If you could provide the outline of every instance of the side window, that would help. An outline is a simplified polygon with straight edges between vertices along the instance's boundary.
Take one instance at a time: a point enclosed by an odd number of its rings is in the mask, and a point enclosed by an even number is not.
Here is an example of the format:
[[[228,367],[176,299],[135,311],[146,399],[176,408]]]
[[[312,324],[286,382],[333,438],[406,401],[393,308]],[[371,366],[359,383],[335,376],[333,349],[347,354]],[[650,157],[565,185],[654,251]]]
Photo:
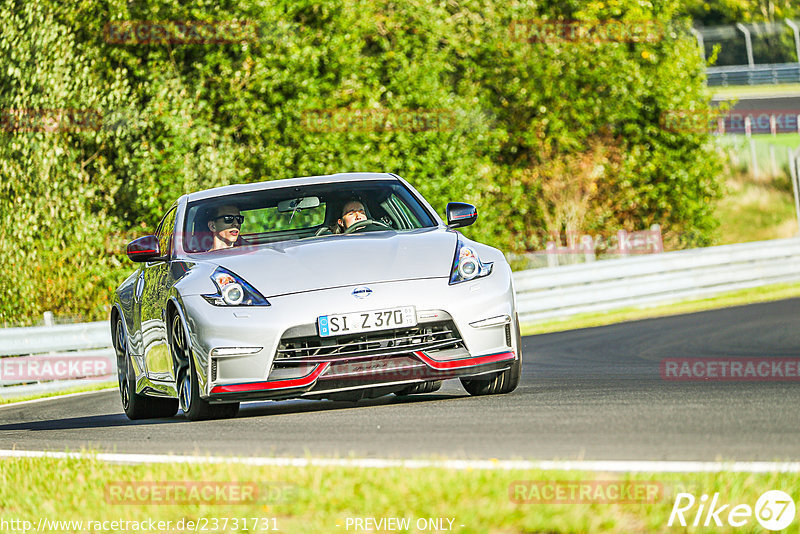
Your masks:
[[[417,228],[421,226],[420,221],[403,201],[394,194],[392,194],[389,201],[396,207],[408,228]]]
[[[159,225],[156,235],[159,241],[160,250],[162,255],[167,256],[171,255],[172,251],[172,240],[175,224],[175,219],[177,210],[174,206],[164,217]]]

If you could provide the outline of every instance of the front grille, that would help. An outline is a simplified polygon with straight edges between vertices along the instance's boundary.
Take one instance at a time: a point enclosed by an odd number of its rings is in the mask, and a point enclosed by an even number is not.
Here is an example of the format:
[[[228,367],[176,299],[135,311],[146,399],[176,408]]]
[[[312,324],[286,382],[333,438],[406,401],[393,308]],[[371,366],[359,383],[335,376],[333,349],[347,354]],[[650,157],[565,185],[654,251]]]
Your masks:
[[[281,338],[274,363],[307,363],[399,354],[420,350],[431,351],[464,347],[461,337],[452,320],[420,324],[415,327],[330,337],[309,336]]]
[[[512,346],[511,332],[511,328],[510,324],[505,324],[505,329],[506,345],[510,347]]]
[[[217,360],[214,358],[212,358],[211,363],[211,379],[212,381],[216,381],[217,377],[217,369],[218,371]]]

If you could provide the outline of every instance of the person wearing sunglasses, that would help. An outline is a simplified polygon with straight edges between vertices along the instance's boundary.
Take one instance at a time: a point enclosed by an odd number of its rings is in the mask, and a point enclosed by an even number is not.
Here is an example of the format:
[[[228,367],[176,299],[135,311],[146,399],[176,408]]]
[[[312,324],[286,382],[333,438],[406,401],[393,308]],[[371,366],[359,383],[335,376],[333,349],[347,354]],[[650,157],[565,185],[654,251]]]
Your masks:
[[[213,236],[213,243],[210,250],[217,250],[245,244],[240,235],[240,231],[244,218],[237,207],[232,205],[224,205],[216,208],[212,213],[208,223],[208,227]]]

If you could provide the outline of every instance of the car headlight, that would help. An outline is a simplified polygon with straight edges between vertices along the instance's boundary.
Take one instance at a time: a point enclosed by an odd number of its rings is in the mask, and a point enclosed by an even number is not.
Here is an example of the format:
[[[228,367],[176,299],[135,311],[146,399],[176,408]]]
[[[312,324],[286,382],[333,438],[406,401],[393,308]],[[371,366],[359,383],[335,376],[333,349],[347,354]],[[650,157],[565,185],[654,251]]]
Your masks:
[[[489,275],[492,271],[493,263],[482,263],[476,252],[472,247],[464,245],[460,237],[457,243],[455,256],[450,278],[450,285],[475,279]]]
[[[270,306],[269,302],[254,288],[241,278],[224,268],[218,267],[210,277],[219,290],[216,294],[202,296],[211,303],[218,306]]]

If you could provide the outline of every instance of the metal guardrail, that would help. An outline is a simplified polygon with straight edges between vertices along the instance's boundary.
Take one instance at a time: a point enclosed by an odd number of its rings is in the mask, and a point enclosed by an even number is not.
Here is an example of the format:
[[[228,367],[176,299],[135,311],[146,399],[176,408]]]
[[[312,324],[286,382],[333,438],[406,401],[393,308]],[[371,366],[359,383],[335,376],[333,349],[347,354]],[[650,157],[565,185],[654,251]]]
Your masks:
[[[786,64],[764,64],[753,66],[708,67],[706,70],[707,74],[707,85],[712,86],[745,85],[783,84],[800,82],[800,63],[788,63]]]
[[[645,255],[565,266],[534,269],[514,273],[518,312],[523,323],[568,316],[585,312],[603,311],[634,306],[644,306],[774,283],[800,280],[800,238],[793,238]],[[43,327],[0,329],[0,372],[21,363],[35,361],[41,366],[62,361],[107,361],[108,365],[102,369],[111,380],[115,372],[115,359],[108,322],[89,323]],[[35,381],[15,377],[0,375],[0,396],[40,393],[82,384],[100,375],[88,373],[67,380]]]
[[[721,67],[708,67],[707,72],[709,86],[727,85],[748,85],[790,83],[800,81],[800,21],[789,19],[767,22],[691,28],[691,32],[696,38],[704,61],[708,61],[712,51]]]
[[[644,306],[695,297],[709,296],[717,293],[775,283],[800,280],[800,239],[794,238],[671,252],[561,267],[515,272],[515,285],[520,321],[529,323],[540,320],[567,317],[578,313],[602,311],[635,306]]]
[[[0,329],[0,357],[25,354],[31,354],[103,348],[112,347],[109,323],[101,320],[101,322],[83,323],[65,325]]]
[[[50,326],[0,329],[0,396],[7,397],[44,393],[66,389],[81,385],[95,384],[102,381],[113,380],[116,374],[116,358],[113,350],[109,323],[102,321],[98,322]]]

